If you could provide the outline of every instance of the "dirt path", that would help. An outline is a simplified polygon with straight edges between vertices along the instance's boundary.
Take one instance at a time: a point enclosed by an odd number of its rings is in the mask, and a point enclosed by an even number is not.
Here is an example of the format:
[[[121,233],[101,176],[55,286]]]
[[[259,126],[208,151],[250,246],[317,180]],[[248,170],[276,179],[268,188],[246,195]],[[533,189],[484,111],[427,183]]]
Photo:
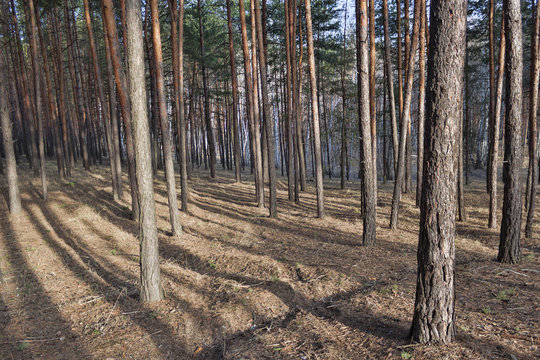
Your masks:
[[[404,194],[398,231],[387,230],[391,187],[384,185],[379,192],[377,243],[374,248],[361,247],[360,195],[355,184],[348,184],[350,190],[338,190],[338,183],[326,182],[325,196],[328,218],[316,219],[314,188],[301,195],[301,206],[288,202],[283,178],[278,197],[279,220],[271,219],[253,205],[253,182],[235,184],[228,174],[220,172],[218,180],[210,180],[205,173],[195,173],[191,182],[190,213],[180,213],[185,235],[179,238],[170,238],[165,187],[162,175],[155,181],[163,283],[168,299],[158,304],[142,307],[138,302],[138,225],[129,220],[128,202],[116,203],[112,200],[106,166],[85,174],[78,168],[71,183],[51,183],[48,203],[40,201],[38,182],[32,183],[28,170],[21,174],[23,214],[15,218],[8,214],[5,199],[0,196],[0,359],[319,359],[437,359],[534,359],[540,357],[539,341],[540,229],[537,222],[532,240],[523,240],[524,262],[513,267],[496,263],[498,232],[486,229],[488,196],[479,181],[466,188],[469,221],[458,224],[456,247],[456,303],[458,334],[456,342],[444,347],[407,346],[407,337],[414,303],[418,210],[414,205],[414,194]],[[55,178],[51,162],[49,178]]]

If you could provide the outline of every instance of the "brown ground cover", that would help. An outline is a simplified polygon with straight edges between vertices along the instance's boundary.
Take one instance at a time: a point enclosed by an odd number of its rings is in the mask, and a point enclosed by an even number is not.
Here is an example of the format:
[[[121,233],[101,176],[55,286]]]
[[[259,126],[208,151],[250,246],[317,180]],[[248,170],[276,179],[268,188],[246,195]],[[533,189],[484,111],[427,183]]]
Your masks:
[[[502,265],[496,262],[498,231],[486,229],[488,197],[480,180],[466,187],[467,221],[457,225],[456,254],[456,285],[457,339],[453,344],[437,346],[409,345],[407,338],[414,302],[419,209],[414,206],[414,194],[403,194],[398,231],[388,229],[392,185],[381,185],[379,193],[377,244],[369,248],[361,246],[360,194],[357,183],[348,183],[349,190],[339,190],[338,182],[325,182],[325,201],[328,216],[322,220],[316,218],[314,187],[311,183],[299,206],[287,201],[286,180],[280,179],[278,197],[279,219],[268,219],[267,212],[254,207],[253,183],[246,173],[244,182],[236,185],[227,173],[219,173],[218,180],[210,180],[205,172],[195,172],[191,181],[190,212],[180,214],[185,235],[179,238],[170,237],[165,185],[162,174],[155,180],[162,276],[167,300],[149,306],[138,303],[138,225],[129,219],[128,203],[113,202],[107,169],[104,165],[87,174],[78,168],[70,183],[50,182],[49,202],[40,201],[38,180],[31,179],[29,170],[20,173],[23,211],[17,218],[9,215],[4,197],[0,197],[0,359],[387,359],[539,359],[540,210],[537,214],[533,240],[522,240],[524,259],[521,265]],[[53,163],[49,164],[49,179],[55,178]]]

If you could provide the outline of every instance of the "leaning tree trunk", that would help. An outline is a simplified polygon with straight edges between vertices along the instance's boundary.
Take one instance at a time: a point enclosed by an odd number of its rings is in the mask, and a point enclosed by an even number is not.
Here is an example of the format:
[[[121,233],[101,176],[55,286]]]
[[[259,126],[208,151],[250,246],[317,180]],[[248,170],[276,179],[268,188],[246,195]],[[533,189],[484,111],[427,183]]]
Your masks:
[[[161,35],[159,21],[159,12],[157,0],[150,0],[150,4],[152,31],[153,48],[156,66],[156,87],[158,102],[158,108],[160,116],[160,120],[162,140],[162,144],[165,166],[165,172],[169,210],[172,235],[177,236],[181,235],[182,231],[179,218],[177,197],[176,194],[176,186],[170,130],[166,106],[165,87],[163,75],[163,60],[161,44]]]
[[[487,187],[490,197],[488,224],[488,228],[496,228],[497,224],[497,177],[499,142],[499,135],[502,100],[503,83],[504,77],[506,43],[505,40],[505,20],[503,14],[501,21],[501,28],[500,47],[498,63],[498,68],[496,90],[493,117],[491,124],[490,134],[489,167],[488,185]]]
[[[127,50],[126,57],[129,68],[129,98],[131,102],[134,140],[135,144],[136,172],[138,186],[137,190],[141,208],[139,225],[140,233],[140,250],[141,284],[140,301],[145,302],[152,302],[161,300],[165,296],[161,285],[159,264],[158,243],[151,160],[150,143],[150,133],[147,112],[146,88],[140,85],[145,83],[145,72],[141,12],[141,3],[137,0],[126,0]]]
[[[528,198],[528,210],[525,231],[525,238],[531,238],[532,234],[532,225],[535,211],[536,193],[536,184],[537,170],[536,166],[537,136],[537,117],[536,117],[538,102],[538,90],[540,66],[538,55],[538,39],[540,32],[540,1],[537,0],[534,12],[534,22],[532,34],[531,47],[530,85],[529,94],[529,170],[530,176],[529,191],[526,195]]]
[[[368,38],[368,25],[367,0],[356,0],[356,7],[357,71],[359,75],[358,84],[358,113],[360,125],[360,159],[362,176],[361,181],[363,202],[362,203],[364,217],[363,218],[363,245],[373,245],[376,240],[376,207],[374,170],[371,133],[369,73],[369,62],[368,51],[369,47]]]
[[[313,125],[313,135],[315,155],[316,179],[317,205],[317,216],[320,218],[324,217],[324,204],[323,181],[323,173],[320,135],[319,114],[318,110],[319,110],[317,90],[315,64],[312,24],[311,5],[310,0],[305,0],[306,22],[306,31],[308,51],[309,71],[310,79],[312,111]]]
[[[522,160],[522,144],[521,139],[522,117],[522,40],[520,0],[504,0],[503,5],[503,10],[506,29],[506,67],[505,72],[506,78],[505,121],[504,164],[503,168],[504,190],[503,210],[499,246],[498,261],[505,263],[519,263],[521,259],[521,249],[520,245],[522,210],[521,168]]]
[[[21,202],[18,181],[17,168],[11,122],[8,95],[9,91],[7,74],[8,68],[5,55],[0,48],[0,126],[2,130],[3,145],[5,153],[7,182],[8,186],[9,210],[11,214],[17,214],[21,212]]]
[[[438,0],[431,2],[430,51],[428,60],[426,116],[425,151],[419,241],[417,258],[418,264],[416,295],[411,334],[412,340],[422,343],[449,343],[455,338],[455,318],[454,305],[455,293],[454,284],[455,250],[454,246],[455,226],[456,186],[455,151],[458,140],[462,104],[467,4],[466,0]]]

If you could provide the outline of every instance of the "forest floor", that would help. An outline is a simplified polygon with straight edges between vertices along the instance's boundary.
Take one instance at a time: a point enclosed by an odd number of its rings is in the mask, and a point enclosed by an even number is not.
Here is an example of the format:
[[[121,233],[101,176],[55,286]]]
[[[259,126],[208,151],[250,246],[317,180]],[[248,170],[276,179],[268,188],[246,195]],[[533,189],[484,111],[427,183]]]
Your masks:
[[[129,219],[127,177],[125,201],[117,204],[112,198],[107,166],[95,167],[90,174],[77,168],[70,182],[58,183],[53,162],[48,164],[50,200],[41,201],[39,181],[27,170],[20,170],[23,213],[16,217],[8,215],[4,187],[0,201],[0,359],[381,359],[536,359],[540,357],[540,210],[537,214],[533,240],[522,240],[524,258],[521,265],[501,265],[495,261],[498,247],[498,230],[487,229],[488,197],[480,180],[466,187],[467,221],[456,224],[456,341],[449,345],[432,346],[410,345],[407,339],[414,305],[419,210],[414,206],[414,193],[403,194],[398,231],[388,230],[392,184],[380,185],[378,211],[377,245],[361,247],[362,224],[358,183],[347,183],[348,190],[339,190],[338,181],[325,181],[326,219],[317,219],[313,182],[301,196],[300,206],[287,201],[286,179],[279,178],[278,207],[279,219],[268,219],[266,211],[255,207],[252,178],[245,174],[243,183],[235,184],[229,173],[220,172],[214,181],[203,171],[192,174],[189,213],[180,212],[184,233],[180,238],[169,237],[168,212],[163,173],[155,180],[163,287],[168,298],[154,305],[141,305],[138,301],[139,262],[138,225]]]

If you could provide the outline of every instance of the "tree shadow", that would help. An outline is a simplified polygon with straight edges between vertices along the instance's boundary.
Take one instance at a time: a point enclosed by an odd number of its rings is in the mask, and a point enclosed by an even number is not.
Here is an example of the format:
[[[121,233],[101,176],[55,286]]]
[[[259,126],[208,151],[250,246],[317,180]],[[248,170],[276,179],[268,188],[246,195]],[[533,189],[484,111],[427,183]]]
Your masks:
[[[20,353],[21,357],[31,356],[30,353],[52,356],[54,358],[61,354],[55,353],[58,349],[57,342],[62,342],[62,352],[71,353],[75,358],[86,359],[93,358],[78,341],[78,335],[72,332],[69,321],[63,317],[58,307],[47,293],[45,289],[25,258],[20,244],[20,240],[13,228],[12,221],[17,221],[17,219],[10,220],[5,202],[0,202],[0,231],[2,235],[3,244],[7,251],[10,263],[14,269],[14,278],[18,288],[22,293],[20,297],[20,306],[24,314],[24,319],[33,319],[39,313],[38,321],[24,321],[24,338],[51,339],[55,340],[34,343],[26,350],[16,350],[23,339],[17,339],[7,334],[10,344],[1,343],[0,348],[15,355],[20,351],[24,351],[24,354]],[[7,310],[1,312],[2,324],[9,324],[10,320],[8,309],[3,302],[1,308]],[[35,201],[42,202],[38,197]]]

